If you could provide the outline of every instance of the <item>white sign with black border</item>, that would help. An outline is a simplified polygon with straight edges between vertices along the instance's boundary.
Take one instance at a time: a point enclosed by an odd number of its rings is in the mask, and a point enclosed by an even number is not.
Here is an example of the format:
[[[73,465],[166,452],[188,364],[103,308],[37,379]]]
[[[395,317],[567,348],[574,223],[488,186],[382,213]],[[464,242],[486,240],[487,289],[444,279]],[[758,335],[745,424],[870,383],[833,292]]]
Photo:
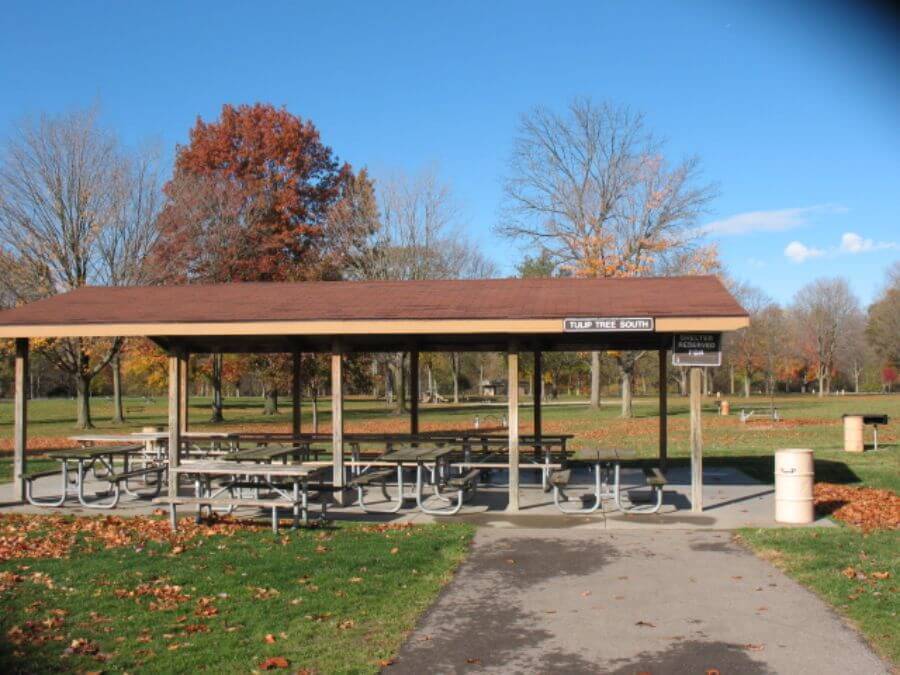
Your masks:
[[[655,322],[652,317],[586,317],[582,318],[564,318],[563,332],[579,332],[583,333],[600,332],[654,332]]]
[[[686,333],[684,334],[676,334],[673,339],[672,352],[672,362],[674,366],[695,367],[721,367],[722,358],[720,333]]]

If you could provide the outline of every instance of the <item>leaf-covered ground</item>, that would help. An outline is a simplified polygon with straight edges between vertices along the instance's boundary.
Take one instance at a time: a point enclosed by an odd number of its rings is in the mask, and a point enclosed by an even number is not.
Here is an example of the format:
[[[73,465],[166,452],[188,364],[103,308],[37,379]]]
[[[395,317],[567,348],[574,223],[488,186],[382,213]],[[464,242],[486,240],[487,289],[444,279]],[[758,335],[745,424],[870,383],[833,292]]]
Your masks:
[[[448,579],[466,551],[473,531],[465,525],[341,525],[284,532],[277,538],[264,526],[225,519],[200,527],[185,518],[178,534],[172,536],[162,518],[0,516],[0,667],[1,672],[183,672],[203,669],[218,672],[289,669],[293,672],[375,672],[395,653],[404,635]]]

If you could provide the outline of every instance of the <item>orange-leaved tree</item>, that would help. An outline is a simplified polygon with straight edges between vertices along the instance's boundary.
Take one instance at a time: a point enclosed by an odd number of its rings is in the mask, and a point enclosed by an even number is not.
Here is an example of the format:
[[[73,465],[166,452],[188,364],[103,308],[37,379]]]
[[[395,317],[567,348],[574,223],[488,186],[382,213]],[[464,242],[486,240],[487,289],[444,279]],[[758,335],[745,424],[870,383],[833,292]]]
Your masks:
[[[198,118],[187,145],[178,147],[173,178],[165,187],[167,203],[160,218],[160,239],[155,258],[159,280],[170,282],[201,282],[266,281],[338,278],[344,262],[340,252],[351,250],[355,241],[367,237],[366,230],[344,205],[350,192],[357,198],[360,190],[372,190],[365,173],[354,176],[349,165],[340,163],[311,122],[267,103],[250,105],[224,105],[219,118],[211,123]],[[214,356],[210,371],[213,385],[213,421],[222,421],[221,384],[224,365],[220,354]],[[358,237],[352,228],[361,227]]]

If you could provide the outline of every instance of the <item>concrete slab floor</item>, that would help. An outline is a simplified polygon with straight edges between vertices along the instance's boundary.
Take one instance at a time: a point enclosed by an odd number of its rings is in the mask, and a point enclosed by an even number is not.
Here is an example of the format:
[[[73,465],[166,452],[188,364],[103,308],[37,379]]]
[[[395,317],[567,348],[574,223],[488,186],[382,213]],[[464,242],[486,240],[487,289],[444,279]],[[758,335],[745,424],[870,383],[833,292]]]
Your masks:
[[[523,471],[520,498],[521,511],[515,515],[507,512],[506,470],[494,471],[490,476],[491,483],[480,486],[474,498],[453,519],[483,527],[575,528],[610,530],[645,529],[733,529],[743,527],[774,527],[780,525],[774,521],[774,488],[756,481],[736,469],[715,467],[704,470],[704,512],[691,512],[690,495],[690,472],[686,466],[667,471],[668,483],[660,514],[624,514],[616,510],[612,500],[605,500],[603,510],[587,515],[564,515],[554,505],[551,493],[542,491],[537,471]],[[152,513],[155,508],[149,500],[124,495],[114,511],[84,508],[73,497],[60,508],[37,507],[16,502],[13,484],[0,484],[0,511],[42,513],[61,512],[82,515],[109,513],[126,516]],[[398,514],[366,514],[356,505],[355,501],[346,507],[328,506],[329,517],[341,520],[409,521],[418,523],[433,522],[442,518],[421,513],[410,498]],[[640,469],[624,469],[622,473],[622,486],[635,498],[648,493]],[[570,497],[575,499],[591,490],[592,478],[585,469],[574,475]],[[37,486],[37,494],[50,496],[59,492],[59,479],[46,478]],[[258,517],[268,520],[270,513],[246,508],[236,512],[242,517]],[[89,480],[86,494],[107,489],[108,484]],[[379,507],[380,493],[373,490],[372,506]],[[831,520],[823,518],[814,523],[821,526],[832,526]],[[431,498],[429,505],[441,506],[437,499]],[[192,511],[182,508],[179,513],[187,516]]]

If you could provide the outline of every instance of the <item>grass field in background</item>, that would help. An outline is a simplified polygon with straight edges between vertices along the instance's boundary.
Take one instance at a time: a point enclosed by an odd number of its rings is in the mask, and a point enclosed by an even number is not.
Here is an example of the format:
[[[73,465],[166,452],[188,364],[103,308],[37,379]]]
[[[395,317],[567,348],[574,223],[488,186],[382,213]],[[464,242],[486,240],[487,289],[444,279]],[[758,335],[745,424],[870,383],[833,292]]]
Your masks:
[[[859,482],[900,492],[900,446],[897,429],[900,424],[900,395],[833,396],[822,399],[809,395],[780,396],[773,401],[784,421],[755,420],[743,425],[737,417],[741,408],[761,410],[770,406],[769,398],[731,399],[732,415],[720,418],[714,398],[704,400],[704,454],[710,464],[727,463],[736,466],[767,482],[772,480],[772,454],[777,448],[802,447],[815,449],[817,478],[831,482],[850,483]],[[655,399],[637,398],[634,419],[620,419],[618,401],[607,398],[598,412],[579,401],[552,402],[544,405],[544,429],[546,433],[575,433],[574,448],[613,446],[634,448],[643,457],[652,458],[657,454],[658,408]],[[209,400],[192,397],[190,412],[192,430],[227,429],[290,429],[290,401],[283,400],[279,416],[264,416],[262,398],[227,399],[224,425],[209,425]],[[78,432],[74,429],[74,401],[57,399],[32,401],[29,408],[30,448],[54,448],[55,442]],[[495,425],[505,412],[505,404],[422,405],[419,424],[423,430],[473,427],[477,416],[483,425]],[[880,431],[881,452],[858,455],[843,452],[841,414],[848,412],[876,412],[890,414],[893,423]],[[393,413],[382,401],[349,398],[345,403],[345,432],[408,432],[408,417]],[[110,424],[111,403],[104,399],[94,399],[93,410],[97,433],[118,433],[166,423],[166,411],[163,397],[150,404],[140,399],[126,399],[125,407],[142,410],[129,413],[126,425]],[[687,399],[675,396],[669,398],[669,455],[676,460],[689,457],[689,424]],[[8,400],[0,402],[0,448],[10,449],[12,434],[12,405]],[[319,406],[319,430],[330,430],[330,399],[323,399]],[[522,430],[531,429],[531,402],[524,403],[520,412]],[[310,401],[303,401],[303,429],[312,429]],[[0,481],[9,477],[8,460],[0,462]]]

